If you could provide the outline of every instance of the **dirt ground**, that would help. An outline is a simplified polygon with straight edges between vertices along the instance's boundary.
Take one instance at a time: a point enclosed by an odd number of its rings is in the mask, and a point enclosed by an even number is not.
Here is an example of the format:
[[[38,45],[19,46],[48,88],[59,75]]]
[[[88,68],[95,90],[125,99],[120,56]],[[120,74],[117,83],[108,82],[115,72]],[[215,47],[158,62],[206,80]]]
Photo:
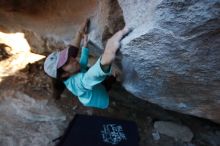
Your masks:
[[[76,97],[73,96],[70,92],[66,90],[63,94],[61,99],[55,101],[57,107],[63,111],[67,117],[67,120],[70,120],[77,114],[96,115],[120,119],[135,121],[138,127],[140,138],[140,146],[219,146],[220,132],[220,125],[214,123],[207,120],[202,119],[178,113],[171,111],[165,110],[156,105],[147,102],[136,97],[125,91],[118,81],[113,87],[109,94],[110,94],[110,104],[109,108],[105,110],[101,110],[92,108],[83,107]],[[34,98],[41,99],[48,99],[53,100],[52,95],[52,90],[51,81],[49,77],[47,77],[43,70],[43,59],[34,63],[26,64],[24,68],[13,73],[4,74],[2,71],[0,78],[1,79],[0,86],[0,90],[2,91],[6,89],[14,90],[18,90],[23,92],[29,95]],[[155,140],[152,135],[154,130],[153,123],[159,120],[171,121],[176,123],[185,125],[191,129],[194,134],[194,137],[191,142],[186,143],[186,142],[177,141],[170,137],[161,134],[159,140]],[[10,58],[16,58],[15,55],[11,55],[4,50],[1,50],[0,57],[1,67],[6,69],[10,67],[11,62]]]

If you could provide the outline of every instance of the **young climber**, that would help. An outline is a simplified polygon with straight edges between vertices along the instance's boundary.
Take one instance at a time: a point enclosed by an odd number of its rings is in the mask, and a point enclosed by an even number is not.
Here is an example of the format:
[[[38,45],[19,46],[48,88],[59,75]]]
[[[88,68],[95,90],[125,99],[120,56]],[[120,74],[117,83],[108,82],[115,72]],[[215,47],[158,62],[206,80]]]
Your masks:
[[[44,65],[44,69],[47,74],[51,77],[61,81],[69,91],[73,94],[78,97],[79,100],[84,106],[100,108],[103,109],[108,107],[109,103],[109,97],[107,92],[105,88],[101,83],[105,80],[107,76],[111,74],[111,65],[115,58],[117,50],[120,46],[120,42],[123,37],[129,32],[129,29],[125,27],[125,28],[121,30],[116,33],[107,41],[106,46],[103,53],[96,62],[93,66],[88,69],[87,66],[88,60],[89,50],[86,46],[88,41],[86,31],[84,31],[88,29],[88,22],[86,22],[80,30],[80,35],[76,36],[75,43],[71,46],[68,47],[61,51],[51,53],[46,59]],[[83,44],[81,52],[80,60],[77,60],[77,54],[79,49],[80,41],[83,37]]]

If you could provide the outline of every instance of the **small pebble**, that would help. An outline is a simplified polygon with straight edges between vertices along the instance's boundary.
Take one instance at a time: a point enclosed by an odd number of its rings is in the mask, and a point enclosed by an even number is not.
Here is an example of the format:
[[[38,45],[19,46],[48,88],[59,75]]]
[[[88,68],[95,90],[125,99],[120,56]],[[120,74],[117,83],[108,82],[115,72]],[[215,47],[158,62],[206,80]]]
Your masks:
[[[76,106],[73,106],[72,110],[74,111],[75,110],[78,108],[78,105],[74,105]]]
[[[156,131],[153,131],[152,135],[154,140],[157,141],[160,139],[160,136],[159,132],[155,130]]]

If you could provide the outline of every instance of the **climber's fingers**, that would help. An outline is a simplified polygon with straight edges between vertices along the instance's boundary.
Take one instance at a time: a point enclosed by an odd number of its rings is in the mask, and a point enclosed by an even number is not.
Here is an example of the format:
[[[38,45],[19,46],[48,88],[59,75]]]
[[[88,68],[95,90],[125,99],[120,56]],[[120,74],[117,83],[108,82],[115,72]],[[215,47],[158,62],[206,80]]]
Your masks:
[[[83,45],[81,46],[86,47],[87,47],[88,41],[88,34],[84,34],[83,39]]]
[[[132,29],[125,26],[123,29],[114,34],[112,38],[116,39],[115,40],[115,41],[119,41],[124,37],[130,32],[131,32]]]
[[[88,34],[89,27],[90,23],[90,19],[88,17],[82,24],[80,28],[80,33],[84,34]]]

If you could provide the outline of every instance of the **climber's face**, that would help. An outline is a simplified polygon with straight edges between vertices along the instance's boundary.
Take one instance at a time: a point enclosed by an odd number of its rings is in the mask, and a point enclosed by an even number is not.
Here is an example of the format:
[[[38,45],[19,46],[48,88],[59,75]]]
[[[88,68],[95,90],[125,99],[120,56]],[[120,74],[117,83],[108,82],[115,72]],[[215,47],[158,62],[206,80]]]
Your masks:
[[[80,70],[80,65],[77,59],[72,57],[70,57],[65,64],[65,65],[62,66],[63,71],[65,71],[65,73],[61,76],[64,77],[68,77],[74,74],[79,72]]]

